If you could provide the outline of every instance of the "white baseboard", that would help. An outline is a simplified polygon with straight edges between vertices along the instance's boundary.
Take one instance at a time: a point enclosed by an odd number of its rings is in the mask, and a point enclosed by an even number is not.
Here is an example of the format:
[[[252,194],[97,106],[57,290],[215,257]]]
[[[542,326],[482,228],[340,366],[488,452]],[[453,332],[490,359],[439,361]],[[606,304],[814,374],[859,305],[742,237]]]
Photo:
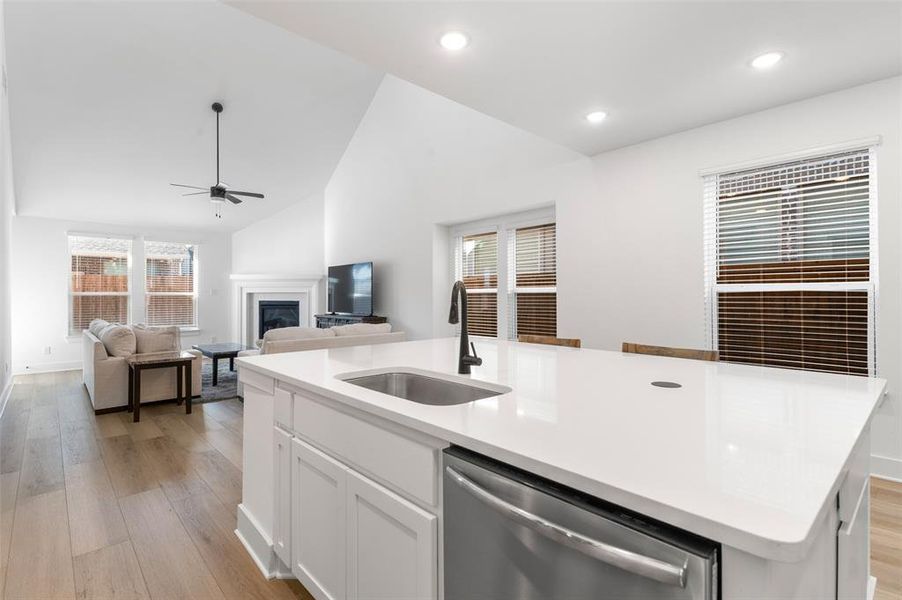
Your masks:
[[[871,455],[871,471],[872,475],[882,478],[902,482],[902,459],[877,455]]]
[[[2,418],[4,412],[10,396],[12,390],[13,384],[13,380],[11,376],[6,383],[0,390],[0,418]]]
[[[869,576],[868,582],[867,593],[867,600],[874,600],[876,590],[877,582],[877,578],[873,576]]]
[[[67,362],[60,362],[40,363],[27,365],[25,370],[16,372],[16,375],[25,375],[33,373],[40,373],[64,371],[77,370],[81,370],[83,366],[82,361],[69,361]]]
[[[290,573],[284,572],[284,566],[275,554],[273,545],[270,539],[259,527],[255,519],[247,510],[243,504],[239,504],[237,514],[237,527],[235,533],[261,572],[268,579],[291,577]]]

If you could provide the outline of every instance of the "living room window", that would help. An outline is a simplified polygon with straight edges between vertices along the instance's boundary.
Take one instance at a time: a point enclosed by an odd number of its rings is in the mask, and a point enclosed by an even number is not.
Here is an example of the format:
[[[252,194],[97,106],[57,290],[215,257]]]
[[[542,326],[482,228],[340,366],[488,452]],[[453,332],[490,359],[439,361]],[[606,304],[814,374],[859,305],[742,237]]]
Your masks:
[[[706,206],[706,273],[710,336],[723,361],[860,375],[875,374],[875,346],[876,186],[874,150],[863,149],[808,158],[759,168],[706,176],[704,183]]]
[[[129,278],[132,244],[132,239],[69,234],[68,239],[70,262],[69,293],[69,334],[74,335],[87,328],[93,319],[102,319],[112,322],[127,323],[129,319]]]
[[[144,241],[145,269],[146,319],[147,325],[164,326],[197,327],[197,246],[187,243]]]
[[[452,278],[464,281],[468,292],[468,334],[513,339],[525,334],[557,336],[556,307],[556,229],[553,212],[548,210],[508,216],[504,218],[457,226],[452,231]]]

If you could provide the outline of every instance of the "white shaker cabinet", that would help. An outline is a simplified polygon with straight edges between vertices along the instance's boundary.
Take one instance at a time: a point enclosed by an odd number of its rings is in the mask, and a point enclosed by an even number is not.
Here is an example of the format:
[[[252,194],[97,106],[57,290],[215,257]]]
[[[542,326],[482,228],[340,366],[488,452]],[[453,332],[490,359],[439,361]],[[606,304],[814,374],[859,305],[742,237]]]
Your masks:
[[[395,600],[408,599],[429,600],[437,597],[437,516],[423,510],[385,488],[349,470],[347,493],[348,598],[353,600],[374,599]]]
[[[292,543],[292,572],[317,599],[342,600],[346,597],[346,511],[347,469],[340,463],[300,440],[294,439],[292,443],[292,522],[293,526]]]
[[[291,483],[292,450],[291,445],[292,435],[275,426],[273,437],[273,460],[274,470],[273,479],[275,504],[273,514],[273,541],[274,551],[285,566],[292,566],[291,551],[291,498],[292,494]]]

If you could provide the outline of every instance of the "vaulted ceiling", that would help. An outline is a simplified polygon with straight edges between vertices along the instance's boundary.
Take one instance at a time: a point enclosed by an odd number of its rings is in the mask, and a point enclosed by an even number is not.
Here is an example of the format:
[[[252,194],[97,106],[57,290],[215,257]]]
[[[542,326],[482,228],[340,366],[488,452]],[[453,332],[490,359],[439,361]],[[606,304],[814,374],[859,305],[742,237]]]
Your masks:
[[[727,1],[445,2],[226,0],[233,5],[489,115],[589,155],[898,74],[902,71],[902,3],[854,1],[792,2]],[[470,36],[470,46],[454,54],[446,51],[437,44],[442,33],[456,29]],[[755,56],[774,50],[785,52],[785,61],[769,71],[757,72],[748,65]],[[590,126],[583,117],[595,109],[609,113],[605,122]]]
[[[6,2],[5,9],[13,161],[18,214],[159,227],[235,230],[323,189],[380,82],[382,73],[336,52],[218,2]],[[186,190],[170,187],[170,181],[208,187],[215,181],[215,120],[210,104],[222,101],[222,179],[235,189],[264,192],[265,200],[249,199],[237,207],[226,205],[221,220],[215,219],[206,196],[181,196]]]
[[[103,222],[235,231],[324,189],[386,71],[546,139],[587,155],[902,73],[902,2],[359,2],[256,0],[162,2],[154,0],[53,2],[5,0],[7,57],[14,168],[18,214]],[[207,186],[214,182],[214,116],[209,104],[217,100],[226,105],[222,118],[222,179],[236,189],[264,192],[267,198],[225,207],[222,220],[216,220],[205,196],[184,196],[170,182]],[[472,43],[463,51],[448,54],[437,41],[449,28],[467,32]],[[748,65],[754,55],[777,48],[787,58],[771,71],[757,72]],[[594,127],[583,118],[590,110],[605,110],[609,118]]]

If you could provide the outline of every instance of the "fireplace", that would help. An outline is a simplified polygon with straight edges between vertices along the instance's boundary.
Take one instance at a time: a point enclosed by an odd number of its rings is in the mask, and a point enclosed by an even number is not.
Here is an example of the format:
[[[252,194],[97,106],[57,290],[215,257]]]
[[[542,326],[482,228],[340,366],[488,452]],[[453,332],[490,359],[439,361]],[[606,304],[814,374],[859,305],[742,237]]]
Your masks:
[[[260,300],[258,304],[259,308],[258,317],[259,330],[258,335],[261,340],[266,331],[285,327],[295,327],[300,325],[300,303],[296,300]]]

